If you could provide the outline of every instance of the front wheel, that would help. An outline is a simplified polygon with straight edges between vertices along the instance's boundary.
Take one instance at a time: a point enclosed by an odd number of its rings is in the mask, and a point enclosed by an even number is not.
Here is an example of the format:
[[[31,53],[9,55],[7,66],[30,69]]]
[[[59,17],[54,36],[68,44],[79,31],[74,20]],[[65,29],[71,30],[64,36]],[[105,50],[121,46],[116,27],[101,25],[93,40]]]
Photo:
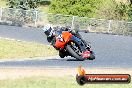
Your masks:
[[[71,47],[72,46],[68,45],[67,44],[66,49],[69,53],[70,55],[74,57],[78,60],[83,61],[85,59],[83,58],[76,53]]]
[[[89,58],[89,60],[94,60],[95,58],[95,54],[92,50]]]
[[[66,57],[65,56],[65,54],[61,51],[59,51],[59,56],[62,58]]]

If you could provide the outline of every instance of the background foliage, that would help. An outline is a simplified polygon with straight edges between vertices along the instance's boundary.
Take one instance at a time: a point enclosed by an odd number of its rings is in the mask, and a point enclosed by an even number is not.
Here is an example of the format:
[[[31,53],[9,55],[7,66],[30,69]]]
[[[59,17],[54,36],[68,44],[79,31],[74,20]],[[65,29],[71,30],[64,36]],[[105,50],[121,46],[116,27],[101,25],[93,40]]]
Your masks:
[[[118,2],[114,0],[52,0],[50,6],[50,12],[54,13],[58,13],[63,14],[79,16],[83,17],[85,16],[95,18],[107,19],[122,20],[127,20],[131,21],[132,19],[132,8],[131,3],[128,3]]]
[[[131,2],[132,0],[128,3],[123,3],[122,0],[119,2],[121,0],[50,0],[52,1],[48,0],[6,0],[9,7],[12,8],[17,8],[27,10],[31,9],[35,9],[39,7],[40,5],[42,6],[49,5],[49,12],[56,14],[72,15],[77,16],[95,18],[107,19],[116,20],[122,20],[131,21],[132,19],[132,6]]]
[[[41,5],[49,5],[50,3],[50,1],[40,0],[7,0],[7,5],[11,8],[17,8],[26,10],[30,9],[34,9],[40,6]]]
[[[100,0],[52,0],[51,3],[50,8],[50,12],[54,13],[58,13],[71,15],[84,16],[92,17],[96,16],[96,12],[98,9],[100,2]]]

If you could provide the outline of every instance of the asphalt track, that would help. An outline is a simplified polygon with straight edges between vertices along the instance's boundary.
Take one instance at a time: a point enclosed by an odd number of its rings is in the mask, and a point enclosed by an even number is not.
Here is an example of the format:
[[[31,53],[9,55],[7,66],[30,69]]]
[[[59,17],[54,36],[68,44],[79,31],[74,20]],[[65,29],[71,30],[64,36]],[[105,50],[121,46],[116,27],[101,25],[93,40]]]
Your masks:
[[[0,67],[73,67],[73,68],[78,66],[81,65],[84,67],[105,67],[107,68],[112,67],[131,68],[132,66],[132,37],[126,36],[109,35],[105,34],[87,33],[81,33],[81,34],[85,40],[91,42],[91,45],[96,55],[96,59],[92,61],[88,60],[82,61],[77,61],[73,58],[69,57],[63,59],[58,57],[47,58],[43,58],[36,60],[32,60],[14,61],[1,61],[0,63]],[[0,37],[12,38],[15,39],[27,41],[34,42],[36,42],[44,44],[48,44],[42,30],[40,29],[30,28],[25,28],[9,26],[0,25]]]
[[[43,30],[34,28],[25,28],[12,26],[2,25],[0,25],[0,37],[9,38],[19,40],[25,41],[34,42],[45,44],[49,44],[48,43],[45,38],[46,37],[43,32]]]

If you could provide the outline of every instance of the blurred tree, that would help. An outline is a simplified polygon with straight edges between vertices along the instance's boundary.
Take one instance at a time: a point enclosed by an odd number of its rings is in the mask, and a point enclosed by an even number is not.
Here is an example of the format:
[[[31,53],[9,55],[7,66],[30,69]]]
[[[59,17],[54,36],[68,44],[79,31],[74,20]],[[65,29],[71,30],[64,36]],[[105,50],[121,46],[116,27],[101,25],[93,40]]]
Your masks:
[[[131,8],[129,3],[117,2],[114,0],[109,0],[105,1],[107,0],[102,0],[102,4],[100,9],[99,7],[98,13],[97,11],[98,15],[97,18],[109,19],[112,20],[110,19],[117,20],[126,20],[127,21],[129,19],[130,15],[128,15],[131,14],[131,9],[130,11]],[[129,14],[127,13],[129,12]]]
[[[131,5],[132,4],[132,0],[130,0]]]
[[[50,5],[51,4],[51,0],[41,0],[40,3],[40,5]]]
[[[132,21],[132,4],[129,5],[128,14],[128,20],[131,21]]]
[[[17,8],[26,10],[30,9],[34,9],[38,7],[41,1],[42,0],[7,0],[7,3],[10,8]]]
[[[97,11],[100,4],[100,0],[52,0],[51,3],[50,8],[50,12],[55,13],[65,14],[70,15],[87,16],[90,17],[95,17],[96,13],[96,9]]]

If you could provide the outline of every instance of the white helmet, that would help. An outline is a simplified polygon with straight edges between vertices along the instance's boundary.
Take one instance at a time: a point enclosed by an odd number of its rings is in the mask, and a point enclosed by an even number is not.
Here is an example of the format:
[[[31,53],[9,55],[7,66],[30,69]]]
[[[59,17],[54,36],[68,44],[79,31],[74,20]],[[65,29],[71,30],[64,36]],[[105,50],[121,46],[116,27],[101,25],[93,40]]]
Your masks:
[[[52,26],[53,25],[48,24],[46,25],[45,25],[43,29],[45,34],[48,36],[52,36],[53,34],[53,30],[54,30]]]
[[[47,30],[48,32],[48,30],[53,28],[51,24],[46,24],[48,25],[45,25],[43,29],[45,33]]]

